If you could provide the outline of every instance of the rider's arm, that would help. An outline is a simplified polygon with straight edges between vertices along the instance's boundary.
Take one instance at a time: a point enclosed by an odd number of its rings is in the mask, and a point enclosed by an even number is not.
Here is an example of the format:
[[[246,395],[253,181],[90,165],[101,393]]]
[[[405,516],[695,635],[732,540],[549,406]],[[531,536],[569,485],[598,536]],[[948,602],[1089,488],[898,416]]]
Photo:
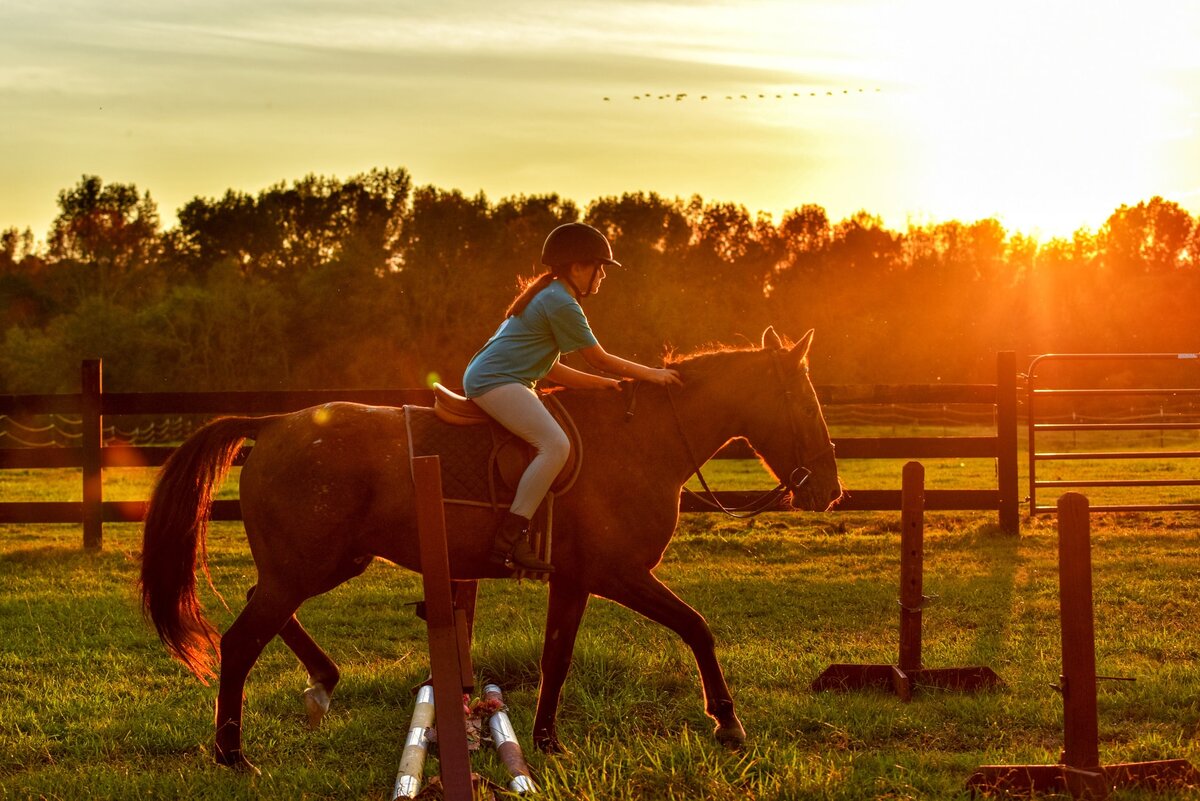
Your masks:
[[[613,379],[577,370],[556,361],[547,375],[548,379],[569,388],[584,389],[598,389],[619,388],[619,382]]]
[[[606,352],[601,345],[597,344],[579,351],[588,364],[597,369],[609,373],[662,385],[683,385],[677,371],[669,368],[653,368],[615,356]]]

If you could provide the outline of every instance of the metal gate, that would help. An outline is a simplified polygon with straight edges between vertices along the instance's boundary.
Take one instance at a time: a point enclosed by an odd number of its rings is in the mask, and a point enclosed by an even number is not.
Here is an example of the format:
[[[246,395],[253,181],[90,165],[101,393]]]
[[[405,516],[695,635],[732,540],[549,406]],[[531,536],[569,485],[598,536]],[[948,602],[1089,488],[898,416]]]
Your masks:
[[[1054,505],[1038,505],[1038,490],[1086,487],[1161,487],[1200,486],[1200,478],[1128,478],[1043,480],[1038,478],[1038,466],[1057,461],[1155,460],[1200,459],[1200,449],[1044,451],[1038,450],[1038,435],[1061,432],[1200,431],[1200,413],[1192,410],[1182,416],[1191,420],[1167,419],[1160,406],[1159,420],[1143,419],[1132,422],[1118,422],[1113,419],[1080,421],[1073,412],[1070,422],[1039,422],[1048,418],[1047,401],[1068,398],[1107,399],[1160,397],[1164,404],[1190,396],[1200,398],[1200,353],[1099,353],[1095,354],[1045,354],[1034,358],[1027,372],[1027,405],[1030,515],[1056,511]],[[1051,361],[1094,362],[1108,361],[1128,369],[1151,362],[1175,362],[1189,372],[1191,386],[1183,388],[1079,388],[1039,388],[1036,369]],[[1100,504],[1089,507],[1093,512],[1134,511],[1200,510],[1200,502]]]

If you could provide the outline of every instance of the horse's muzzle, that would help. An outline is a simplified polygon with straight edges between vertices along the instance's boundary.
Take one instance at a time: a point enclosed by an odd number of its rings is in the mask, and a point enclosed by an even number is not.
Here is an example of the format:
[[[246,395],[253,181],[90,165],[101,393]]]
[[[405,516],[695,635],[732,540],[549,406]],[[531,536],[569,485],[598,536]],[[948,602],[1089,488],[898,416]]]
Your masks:
[[[812,511],[829,511],[842,498],[843,494],[840,482],[835,481],[835,485],[826,497],[816,481],[810,481],[813,475],[812,471],[804,467],[799,467],[792,471],[785,485],[790,492],[790,504],[793,509]]]
[[[806,483],[812,475],[812,471],[803,466],[799,466],[792,471],[785,483],[786,488],[793,493],[798,492]]]

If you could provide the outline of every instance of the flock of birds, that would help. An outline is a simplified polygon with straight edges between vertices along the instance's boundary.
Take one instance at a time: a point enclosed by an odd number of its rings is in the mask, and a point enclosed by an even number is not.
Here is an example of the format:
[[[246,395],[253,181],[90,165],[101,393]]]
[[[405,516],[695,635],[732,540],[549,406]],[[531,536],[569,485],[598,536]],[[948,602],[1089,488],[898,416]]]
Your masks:
[[[649,100],[672,100],[676,102],[681,102],[690,98],[687,92],[658,94],[647,92],[646,93],[632,96],[632,100],[636,101]],[[811,91],[807,93],[797,92],[792,92],[790,96],[794,98],[845,95],[867,93],[867,89],[859,88],[855,90],[845,89],[838,91],[828,90],[823,92]],[[728,94],[723,96],[725,101],[760,99],[773,99],[780,100],[790,97],[784,93],[760,93],[755,94]],[[709,95],[699,95],[699,100],[706,101],[710,99]],[[604,96],[602,101],[611,102],[613,98],[609,96]],[[881,88],[874,88],[873,93],[881,92]]]

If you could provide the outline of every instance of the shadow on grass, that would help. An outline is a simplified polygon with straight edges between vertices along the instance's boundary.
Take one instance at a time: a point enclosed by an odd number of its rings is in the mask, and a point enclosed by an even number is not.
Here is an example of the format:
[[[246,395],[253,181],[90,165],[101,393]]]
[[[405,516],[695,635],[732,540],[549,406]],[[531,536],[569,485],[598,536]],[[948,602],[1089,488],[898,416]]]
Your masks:
[[[984,524],[958,534],[939,538],[938,545],[949,545],[957,549],[969,550],[979,554],[982,561],[986,559],[984,572],[961,579],[952,577],[938,578],[945,590],[946,608],[965,617],[957,622],[960,627],[974,629],[975,639],[966,657],[972,665],[987,666],[1002,655],[1010,627],[1014,600],[1020,538],[1003,532],[996,524]],[[926,575],[938,575],[936,556],[931,566],[927,555]]]
[[[0,568],[11,566],[42,568],[48,564],[59,570],[70,570],[80,566],[95,567],[111,567],[118,568],[137,564],[137,557],[122,551],[112,550],[86,550],[78,546],[56,545],[37,546],[0,552]]]

